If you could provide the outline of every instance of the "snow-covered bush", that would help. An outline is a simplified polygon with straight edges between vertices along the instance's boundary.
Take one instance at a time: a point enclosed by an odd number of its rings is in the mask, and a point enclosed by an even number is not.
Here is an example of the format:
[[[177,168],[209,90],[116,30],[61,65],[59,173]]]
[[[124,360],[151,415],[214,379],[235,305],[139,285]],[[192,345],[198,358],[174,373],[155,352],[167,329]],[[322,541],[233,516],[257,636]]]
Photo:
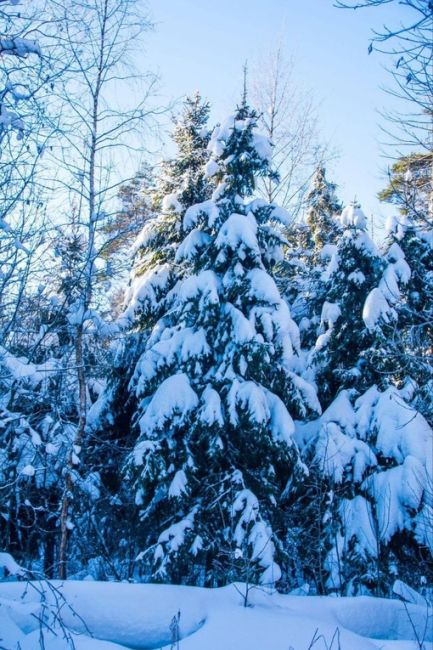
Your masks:
[[[332,495],[331,506],[323,528],[327,533],[328,555],[326,560],[327,588],[350,594],[364,591],[388,593],[393,579],[400,577],[419,587],[423,576],[431,578],[431,560],[433,527],[431,523],[432,493],[431,489],[433,432],[424,417],[411,405],[414,388],[410,385],[400,390],[391,387],[381,392],[375,385],[358,397],[353,391],[342,390],[318,422],[318,432],[312,443],[314,464]]]

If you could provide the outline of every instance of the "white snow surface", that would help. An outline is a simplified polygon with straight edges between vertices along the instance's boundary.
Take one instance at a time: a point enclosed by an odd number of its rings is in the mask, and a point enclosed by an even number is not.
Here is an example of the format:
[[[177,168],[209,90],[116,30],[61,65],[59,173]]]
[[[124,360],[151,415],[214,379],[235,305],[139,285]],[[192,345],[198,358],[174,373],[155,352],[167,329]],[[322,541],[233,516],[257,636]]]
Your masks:
[[[0,629],[1,643],[11,650],[36,650],[39,646],[39,616],[46,615],[56,636],[47,630],[43,633],[46,650],[65,650],[71,648],[58,626],[53,623],[54,599],[58,597],[63,604],[61,612],[63,622],[77,650],[103,650],[127,648],[139,650],[173,648],[170,624],[179,613],[179,649],[186,650],[306,650],[315,637],[314,650],[330,649],[333,637],[339,636],[341,650],[411,650],[418,647],[414,640],[415,632],[424,638],[424,650],[432,650],[432,631],[426,620],[428,612],[425,606],[369,597],[341,598],[283,595],[256,588],[249,590],[247,607],[243,606],[244,584],[237,584],[218,589],[165,585],[65,581],[49,583],[0,582]],[[41,593],[46,597],[45,611],[41,604]]]

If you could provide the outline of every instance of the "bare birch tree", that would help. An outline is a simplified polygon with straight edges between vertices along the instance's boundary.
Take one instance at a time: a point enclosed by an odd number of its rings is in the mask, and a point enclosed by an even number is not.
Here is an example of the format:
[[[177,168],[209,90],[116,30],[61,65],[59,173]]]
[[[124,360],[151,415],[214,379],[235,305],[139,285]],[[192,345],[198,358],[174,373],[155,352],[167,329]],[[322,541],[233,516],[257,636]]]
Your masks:
[[[13,324],[34,257],[44,231],[43,216],[43,185],[39,182],[38,175],[43,154],[53,134],[55,120],[49,117],[49,98],[56,81],[68,65],[55,46],[56,24],[49,13],[49,1],[42,0],[29,6],[18,6],[14,0],[0,0],[0,326],[1,338],[4,343]]]
[[[60,518],[59,577],[63,579],[67,574],[68,540],[73,525],[74,497],[74,479],[85,434],[86,417],[89,406],[89,377],[94,370],[86,360],[86,335],[89,328],[100,329],[102,321],[96,309],[99,300],[94,290],[104,243],[100,235],[103,224],[114,209],[114,203],[118,188],[129,178],[127,157],[142,144],[141,135],[154,126],[159,109],[150,105],[157,79],[153,74],[134,72],[131,65],[144,35],[152,26],[138,0],[69,0],[56,3],[56,14],[63,26],[60,42],[71,57],[70,75],[56,95],[62,115],[62,138],[52,156],[59,170],[56,181],[61,195],[59,210],[67,224],[73,213],[75,226],[81,233],[86,246],[75,270],[76,286],[80,287],[79,293],[69,305],[68,319],[73,331],[75,368],[77,388],[77,422],[70,449],[68,467],[64,470],[65,485]],[[122,158],[121,151],[128,153]]]
[[[291,212],[295,220],[302,212],[303,200],[313,173],[318,164],[330,157],[320,139],[315,100],[311,92],[300,87],[296,81],[296,69],[294,59],[286,54],[284,47],[280,44],[259,62],[252,74],[252,94],[254,107],[261,113],[261,125],[264,131],[271,139],[274,145],[273,156],[273,169],[278,173],[279,181],[268,179],[260,183],[259,190],[268,201],[276,201]]]

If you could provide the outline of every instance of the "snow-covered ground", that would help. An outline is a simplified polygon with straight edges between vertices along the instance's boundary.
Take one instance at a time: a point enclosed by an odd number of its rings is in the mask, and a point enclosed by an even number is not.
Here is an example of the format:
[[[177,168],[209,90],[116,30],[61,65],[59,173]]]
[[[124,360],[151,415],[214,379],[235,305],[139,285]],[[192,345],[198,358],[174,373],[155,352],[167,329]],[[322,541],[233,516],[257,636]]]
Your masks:
[[[254,588],[248,593],[249,607],[243,607],[243,584],[214,590],[190,587],[163,585],[67,581],[50,583],[0,582],[0,647],[9,650],[63,650],[74,647],[78,650],[142,649],[217,650],[375,650],[433,650],[433,627],[432,610],[425,606],[406,604],[399,600],[387,600],[368,597],[348,598],[317,597],[271,594]],[[176,631],[173,618],[177,619],[180,639],[178,646],[172,643]],[[49,625],[43,627],[44,641],[40,642],[42,617]]]

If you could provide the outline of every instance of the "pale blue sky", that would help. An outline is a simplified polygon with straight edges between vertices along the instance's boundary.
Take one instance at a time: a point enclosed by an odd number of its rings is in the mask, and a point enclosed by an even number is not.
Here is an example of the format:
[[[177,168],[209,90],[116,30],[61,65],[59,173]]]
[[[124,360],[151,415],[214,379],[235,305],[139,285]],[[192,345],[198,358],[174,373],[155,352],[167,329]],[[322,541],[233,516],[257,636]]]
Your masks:
[[[374,195],[383,185],[387,162],[381,155],[380,109],[392,107],[393,99],[379,88],[389,81],[388,73],[384,70],[385,58],[379,54],[367,55],[371,26],[379,26],[386,21],[394,24],[403,18],[397,4],[374,10],[352,11],[336,9],[330,0],[150,0],[150,9],[157,28],[147,41],[146,65],[161,72],[162,92],[168,97],[179,97],[198,89],[213,105],[212,119],[219,120],[232,111],[240,92],[243,62],[248,59],[252,64],[260,52],[266,51],[282,36],[289,54],[294,54],[299,82],[313,91],[319,105],[319,118],[324,139],[331,141],[341,157],[333,164],[332,175],[340,187],[340,194],[346,202],[357,196],[368,216],[373,210],[379,226],[380,214],[387,214],[389,209],[379,204]]]

